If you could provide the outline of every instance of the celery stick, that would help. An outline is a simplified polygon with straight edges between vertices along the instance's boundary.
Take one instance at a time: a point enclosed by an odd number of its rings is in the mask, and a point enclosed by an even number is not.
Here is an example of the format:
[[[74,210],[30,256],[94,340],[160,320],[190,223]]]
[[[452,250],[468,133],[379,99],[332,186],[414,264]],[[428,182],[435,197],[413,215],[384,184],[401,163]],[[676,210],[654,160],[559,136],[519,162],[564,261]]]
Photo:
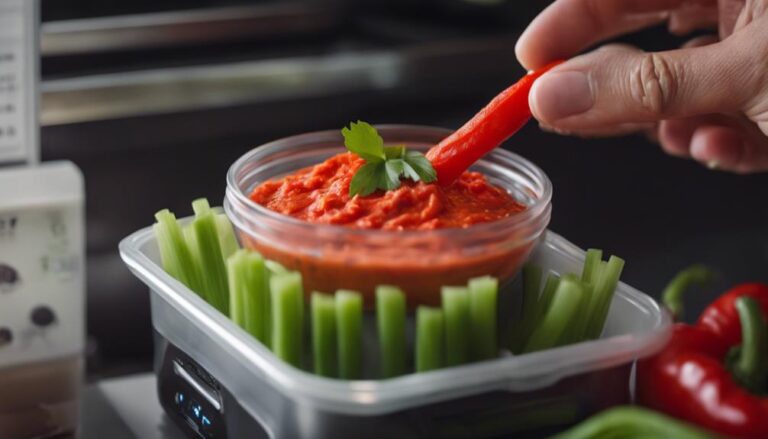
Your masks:
[[[249,288],[244,302],[245,310],[245,329],[265,345],[269,347],[271,341],[269,337],[270,331],[270,302],[269,298],[270,294],[269,279],[267,271],[264,265],[264,260],[260,254],[248,251],[245,260],[245,265],[244,269],[249,273],[247,277]]]
[[[591,310],[595,308],[598,298],[594,292],[595,283],[600,276],[606,264],[602,259],[603,252],[599,249],[592,248],[587,250],[581,277],[584,289],[583,293],[584,297],[580,306],[580,309],[572,330],[567,331],[562,341],[561,339],[562,344],[576,343],[585,340],[587,329],[590,324],[591,314]]]
[[[441,368],[444,364],[445,347],[444,340],[444,318],[443,311],[437,308],[433,308],[422,306],[417,307],[416,338],[415,348],[416,352],[416,371],[421,372]]]
[[[301,366],[303,335],[303,308],[304,304],[301,274],[297,272],[292,272],[287,274],[273,275],[270,279],[272,314],[272,349],[276,356],[297,367]]]
[[[208,302],[222,312],[228,315],[229,302],[227,273],[219,242],[214,213],[210,210],[199,209],[200,200],[196,200],[195,210],[200,212],[196,216],[191,225],[191,233],[194,238],[192,242],[194,257],[199,263],[202,275],[203,293]]]
[[[559,284],[560,278],[557,274],[552,273],[548,275],[537,307],[537,312],[536,321],[533,326],[534,329],[539,326],[543,320],[544,316],[551,305],[554,294]]]
[[[190,249],[185,240],[184,234],[173,213],[165,209],[156,213],[155,217],[157,221],[153,228],[160,252],[161,262],[165,271],[199,295],[203,295],[200,276]]]
[[[192,263],[189,268],[190,272],[194,272],[199,281],[198,294],[209,303],[211,303],[211,299],[207,296],[207,290],[204,282],[206,274],[202,266],[202,262],[200,259],[200,254],[195,231],[191,221],[188,225],[183,228],[183,233],[187,246],[190,250],[191,260]]]
[[[498,280],[492,277],[487,276],[471,279],[468,284],[470,295],[469,299],[470,317],[470,358],[474,361],[495,358],[498,352],[497,337],[497,302]]]
[[[566,330],[578,311],[583,295],[582,287],[580,283],[569,277],[563,277],[560,281],[550,306],[546,313],[540,326],[536,328],[527,343],[523,351],[527,353],[550,348],[556,346],[558,341]]]
[[[212,211],[212,210],[208,201],[206,198],[199,198],[192,201],[193,212],[194,212],[196,216],[206,214]]]
[[[469,356],[469,339],[467,331],[470,319],[469,314],[469,289],[465,287],[455,287],[447,286],[442,288],[441,292],[442,298],[442,306],[444,314],[445,324],[446,347],[445,352],[445,365],[450,366],[459,365],[468,362]]]
[[[246,278],[247,274],[247,270],[244,266],[245,250],[234,254],[227,259],[226,263],[229,287],[229,306],[230,318],[234,323],[243,328],[246,328],[245,305],[245,299],[249,292],[248,280]]]
[[[512,346],[512,351],[516,354],[522,353],[531,335],[542,323],[547,311],[551,305],[555,291],[556,291],[560,281],[560,278],[557,274],[551,273],[548,276],[536,307],[536,314],[534,322],[531,327],[531,332],[524,338],[517,338],[518,344]]]
[[[271,260],[266,260],[265,263],[270,272],[274,274],[284,274],[289,272],[289,270],[281,264],[275,261]]]
[[[265,264],[267,271],[268,278],[274,275],[291,273],[288,269],[276,261],[270,260],[265,259]],[[272,316],[270,312],[266,316],[266,339],[271,342],[271,330],[272,326],[271,322]],[[271,309],[271,296],[267,293],[267,309]]]
[[[358,292],[346,290],[338,290],[336,294],[336,314],[337,324],[339,377],[345,379],[357,379],[362,377],[362,296]]]
[[[587,283],[595,283],[600,272],[602,265],[601,266],[603,252],[599,249],[588,249],[585,256],[585,260],[582,272],[582,280]]]
[[[332,377],[336,375],[337,349],[336,318],[336,303],[333,296],[324,294],[317,292],[313,292],[311,298],[312,337],[313,359],[314,372],[319,375],[328,377]]]
[[[382,285],[376,288],[376,311],[378,335],[380,347],[381,377],[387,378],[404,374],[406,370],[406,336],[405,332],[406,302],[404,293],[398,287]]]
[[[558,346],[581,342],[585,339],[586,330],[589,324],[589,314],[590,304],[593,288],[592,284],[586,283],[574,274],[568,274],[562,277],[578,284],[582,287],[582,295],[578,305],[577,311],[573,317],[569,328],[561,336],[559,340],[556,344]]]
[[[232,254],[240,248],[239,244],[235,236],[232,225],[226,215],[222,214],[216,214],[216,223],[222,255],[225,259],[232,255]]]
[[[525,264],[522,271],[523,281],[523,290],[522,311],[515,327],[515,332],[513,335],[513,351],[516,352],[520,350],[532,331],[536,319],[537,309],[539,302],[539,294],[542,275],[542,268],[529,264]]]
[[[267,320],[269,312],[268,303],[269,287],[267,274],[263,258],[257,253],[242,249],[230,256],[227,261],[227,267],[230,291],[230,314],[232,319],[263,344],[269,346]]]
[[[590,303],[596,303],[592,308],[589,315],[589,322],[586,333],[586,337],[593,339],[600,337],[604,327],[606,318],[608,314],[615,290],[617,287],[625,262],[622,258],[611,256],[608,261],[600,276],[597,280],[594,287],[594,295],[597,300]]]

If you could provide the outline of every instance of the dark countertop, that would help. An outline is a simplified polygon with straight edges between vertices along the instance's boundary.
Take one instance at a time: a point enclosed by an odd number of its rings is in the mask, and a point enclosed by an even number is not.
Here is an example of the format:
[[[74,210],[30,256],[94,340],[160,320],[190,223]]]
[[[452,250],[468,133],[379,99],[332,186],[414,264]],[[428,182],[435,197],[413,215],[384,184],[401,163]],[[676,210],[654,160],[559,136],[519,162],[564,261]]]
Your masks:
[[[147,373],[106,380],[87,386],[82,397],[81,420],[81,438],[86,439],[182,439],[186,437],[170,421],[164,414],[156,396],[156,380],[154,374]]]

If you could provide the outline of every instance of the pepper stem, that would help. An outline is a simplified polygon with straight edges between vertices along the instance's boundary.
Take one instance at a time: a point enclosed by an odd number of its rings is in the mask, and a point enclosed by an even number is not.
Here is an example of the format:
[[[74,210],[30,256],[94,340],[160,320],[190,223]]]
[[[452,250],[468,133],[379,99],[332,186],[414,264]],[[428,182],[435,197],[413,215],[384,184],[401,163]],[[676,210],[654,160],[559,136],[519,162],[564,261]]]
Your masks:
[[[738,348],[738,353],[730,365],[730,369],[735,379],[744,387],[754,393],[760,394],[764,392],[766,383],[766,372],[768,368],[768,353],[766,349],[768,337],[768,328],[760,305],[753,297],[743,296],[736,300],[735,305],[739,315],[742,332],[742,345]]]
[[[662,294],[662,301],[664,305],[671,313],[674,319],[678,320],[682,318],[684,311],[684,306],[683,297],[686,291],[693,285],[703,286],[711,282],[714,277],[714,272],[708,267],[701,265],[693,265],[679,272],[667,285]]]

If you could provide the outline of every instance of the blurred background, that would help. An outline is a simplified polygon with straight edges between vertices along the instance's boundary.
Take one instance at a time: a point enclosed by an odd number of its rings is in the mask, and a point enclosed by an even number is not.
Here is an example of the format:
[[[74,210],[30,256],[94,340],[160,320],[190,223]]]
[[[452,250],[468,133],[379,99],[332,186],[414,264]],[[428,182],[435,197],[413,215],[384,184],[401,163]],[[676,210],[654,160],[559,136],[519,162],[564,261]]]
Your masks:
[[[495,0],[107,0],[42,0],[42,160],[70,159],[85,173],[87,193],[88,372],[91,379],[151,370],[152,346],[148,294],[118,258],[118,240],[152,222],[155,211],[167,207],[185,216],[194,197],[223,200],[226,170],[239,155],[264,142],[307,131],[340,128],[351,120],[458,127],[494,95],[525,73],[515,60],[513,48],[518,35],[547,1]],[[768,279],[768,175],[740,176],[711,171],[695,163],[666,156],[643,136],[612,139],[570,139],[543,132],[532,122],[505,146],[531,159],[546,171],[556,187],[551,228],[582,247],[595,246],[628,260],[625,281],[655,297],[674,272],[693,262],[711,264],[723,273],[718,285],[692,296],[691,316],[730,282]],[[622,39],[652,51],[680,45],[685,39],[670,37],[661,26]]]

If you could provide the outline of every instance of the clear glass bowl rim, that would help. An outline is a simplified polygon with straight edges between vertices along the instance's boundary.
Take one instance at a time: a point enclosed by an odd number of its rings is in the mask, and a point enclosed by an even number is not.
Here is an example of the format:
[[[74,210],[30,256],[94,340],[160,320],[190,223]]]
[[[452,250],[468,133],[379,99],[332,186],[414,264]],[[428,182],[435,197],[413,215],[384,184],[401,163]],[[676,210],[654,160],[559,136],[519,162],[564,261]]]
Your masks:
[[[494,158],[512,162],[527,173],[527,177],[533,180],[535,185],[541,187],[541,194],[522,212],[499,220],[471,225],[466,228],[446,228],[430,230],[399,230],[361,229],[343,225],[312,223],[273,211],[252,201],[243,191],[237,181],[238,172],[247,164],[298,145],[305,145],[314,142],[327,142],[338,141],[340,146],[344,144],[340,130],[322,130],[285,137],[258,146],[243,155],[231,165],[227,173],[227,193],[225,203],[225,210],[234,209],[237,216],[244,213],[238,205],[247,208],[249,214],[264,217],[270,222],[277,222],[281,225],[330,234],[356,235],[370,237],[378,236],[391,238],[396,233],[398,237],[431,236],[448,238],[470,233],[496,232],[525,226],[529,223],[538,221],[548,214],[553,191],[552,184],[547,175],[537,166],[530,161],[515,153],[499,148],[494,149],[478,162],[482,163]],[[437,139],[445,138],[454,131],[444,128],[420,125],[396,124],[374,125],[387,143],[386,132],[397,130],[403,138],[408,136],[401,133],[413,132],[420,137],[433,136]],[[258,220],[252,216],[249,220]],[[232,203],[231,196],[237,203]]]

